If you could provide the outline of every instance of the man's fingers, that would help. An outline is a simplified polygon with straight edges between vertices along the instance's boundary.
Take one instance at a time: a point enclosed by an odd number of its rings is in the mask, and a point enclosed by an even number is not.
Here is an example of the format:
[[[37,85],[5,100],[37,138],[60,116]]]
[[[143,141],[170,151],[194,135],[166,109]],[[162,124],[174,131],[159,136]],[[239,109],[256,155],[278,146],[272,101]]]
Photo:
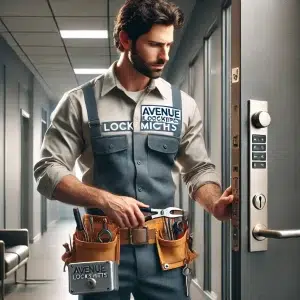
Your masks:
[[[138,222],[138,226],[142,227],[143,226],[144,226],[145,221],[145,217],[143,213],[140,210],[138,206],[136,206],[136,208],[134,210],[135,215]]]
[[[223,197],[220,199],[220,202],[223,204],[227,203],[228,204],[232,203],[234,199],[233,195],[229,195],[231,196]]]
[[[140,207],[149,207],[149,205],[148,205],[136,200],[136,204]]]
[[[124,223],[121,218],[117,215],[115,215],[114,220],[117,225],[121,228],[127,227],[124,225]]]
[[[125,214],[124,214],[120,217],[122,217],[122,220],[125,226],[126,227],[131,228],[131,225],[127,215]]]
[[[224,191],[223,196],[225,196],[226,197],[231,195],[232,193],[232,187],[230,186]]]
[[[128,211],[127,216],[130,223],[130,227],[133,228],[137,227],[139,222],[138,221],[135,214],[135,210],[134,207]]]

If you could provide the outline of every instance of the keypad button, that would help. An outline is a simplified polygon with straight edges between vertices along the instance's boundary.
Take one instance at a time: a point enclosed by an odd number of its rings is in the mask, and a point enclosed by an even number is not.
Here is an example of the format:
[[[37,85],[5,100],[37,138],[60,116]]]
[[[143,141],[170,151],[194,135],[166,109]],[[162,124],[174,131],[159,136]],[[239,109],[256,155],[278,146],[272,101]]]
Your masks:
[[[252,135],[252,142],[255,143],[266,143],[266,136],[264,135]]]
[[[252,158],[253,160],[266,161],[266,153],[252,153]]]
[[[253,168],[256,169],[265,169],[266,167],[266,163],[264,162],[253,162],[252,165]]]
[[[266,151],[266,145],[264,144],[255,144],[253,145],[252,146],[252,150],[255,151]]]

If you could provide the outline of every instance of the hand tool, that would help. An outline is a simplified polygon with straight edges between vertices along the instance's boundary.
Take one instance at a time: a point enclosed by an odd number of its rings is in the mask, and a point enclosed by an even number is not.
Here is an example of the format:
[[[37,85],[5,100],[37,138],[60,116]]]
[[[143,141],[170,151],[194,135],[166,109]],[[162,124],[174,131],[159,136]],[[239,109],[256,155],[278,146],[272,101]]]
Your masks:
[[[145,221],[148,221],[157,218],[162,217],[171,218],[175,218],[182,217],[184,213],[184,210],[174,207],[169,207],[165,209],[154,209],[150,207],[145,208],[143,207],[139,209],[142,210],[140,211],[147,213],[151,213],[151,215],[145,216]],[[173,213],[179,210],[180,214]]]
[[[172,227],[172,231],[174,235],[175,239],[176,239],[180,238],[180,236],[183,232],[184,234],[184,226],[183,221],[178,221],[174,222],[174,223]]]
[[[101,243],[104,243],[111,242],[113,238],[112,234],[110,230],[108,230],[107,224],[107,220],[105,219],[103,219],[103,226],[102,230],[98,233],[97,237],[97,241]]]
[[[90,215],[89,218],[90,227],[91,231],[91,235],[90,238],[91,242],[93,242],[94,232],[93,220],[93,216]]]
[[[72,241],[70,233],[69,235],[70,249],[72,253]]]
[[[187,266],[189,265],[185,265],[183,269],[182,268],[182,273],[185,277],[186,292],[186,296],[189,297],[190,285],[191,273],[191,269]]]
[[[83,233],[85,240],[86,241],[88,242],[88,235],[86,231],[82,222],[81,216],[78,208],[73,208],[74,217],[76,222],[77,229],[78,231]]]
[[[164,231],[166,235],[165,238],[169,240],[171,240],[171,238],[170,229],[166,218],[164,218]]]
[[[65,248],[66,252],[71,252],[70,248],[68,243],[64,243],[63,246]]]

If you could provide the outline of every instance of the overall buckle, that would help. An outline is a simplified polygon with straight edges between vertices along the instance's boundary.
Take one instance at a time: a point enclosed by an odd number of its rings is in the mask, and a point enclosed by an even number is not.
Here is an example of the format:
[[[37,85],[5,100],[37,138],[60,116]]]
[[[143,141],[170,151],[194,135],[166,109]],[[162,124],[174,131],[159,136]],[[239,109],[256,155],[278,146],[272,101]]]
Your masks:
[[[149,239],[148,228],[146,227],[142,227],[144,228],[128,228],[128,243],[131,245],[145,245],[149,243]]]
[[[91,120],[87,122],[89,123],[88,124],[89,128],[91,128],[95,126],[100,126],[100,121],[98,120]]]

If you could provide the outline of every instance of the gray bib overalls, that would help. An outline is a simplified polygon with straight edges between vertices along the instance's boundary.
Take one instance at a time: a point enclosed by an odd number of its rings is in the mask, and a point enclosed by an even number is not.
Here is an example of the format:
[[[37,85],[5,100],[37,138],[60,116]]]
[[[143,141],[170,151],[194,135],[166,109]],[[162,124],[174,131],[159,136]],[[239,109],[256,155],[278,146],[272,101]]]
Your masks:
[[[88,116],[94,162],[94,168],[93,181],[95,186],[113,193],[119,195],[132,197],[154,208],[165,208],[174,205],[174,199],[175,187],[171,173],[179,147],[181,131],[181,117],[173,136],[134,131],[127,134],[104,136],[101,131],[101,125],[98,115],[97,103],[92,85],[88,84],[83,87],[85,102]],[[94,299],[101,300],[129,300],[131,292],[136,300],[175,300],[190,299],[185,296],[185,279],[180,268],[162,272],[155,244],[153,245],[122,245],[119,269],[119,291],[99,294],[79,296],[80,300],[90,300]],[[172,86],[172,97],[173,107],[179,110],[181,115],[181,98],[180,91]],[[87,208],[86,212],[91,214],[104,215],[100,209]]]

